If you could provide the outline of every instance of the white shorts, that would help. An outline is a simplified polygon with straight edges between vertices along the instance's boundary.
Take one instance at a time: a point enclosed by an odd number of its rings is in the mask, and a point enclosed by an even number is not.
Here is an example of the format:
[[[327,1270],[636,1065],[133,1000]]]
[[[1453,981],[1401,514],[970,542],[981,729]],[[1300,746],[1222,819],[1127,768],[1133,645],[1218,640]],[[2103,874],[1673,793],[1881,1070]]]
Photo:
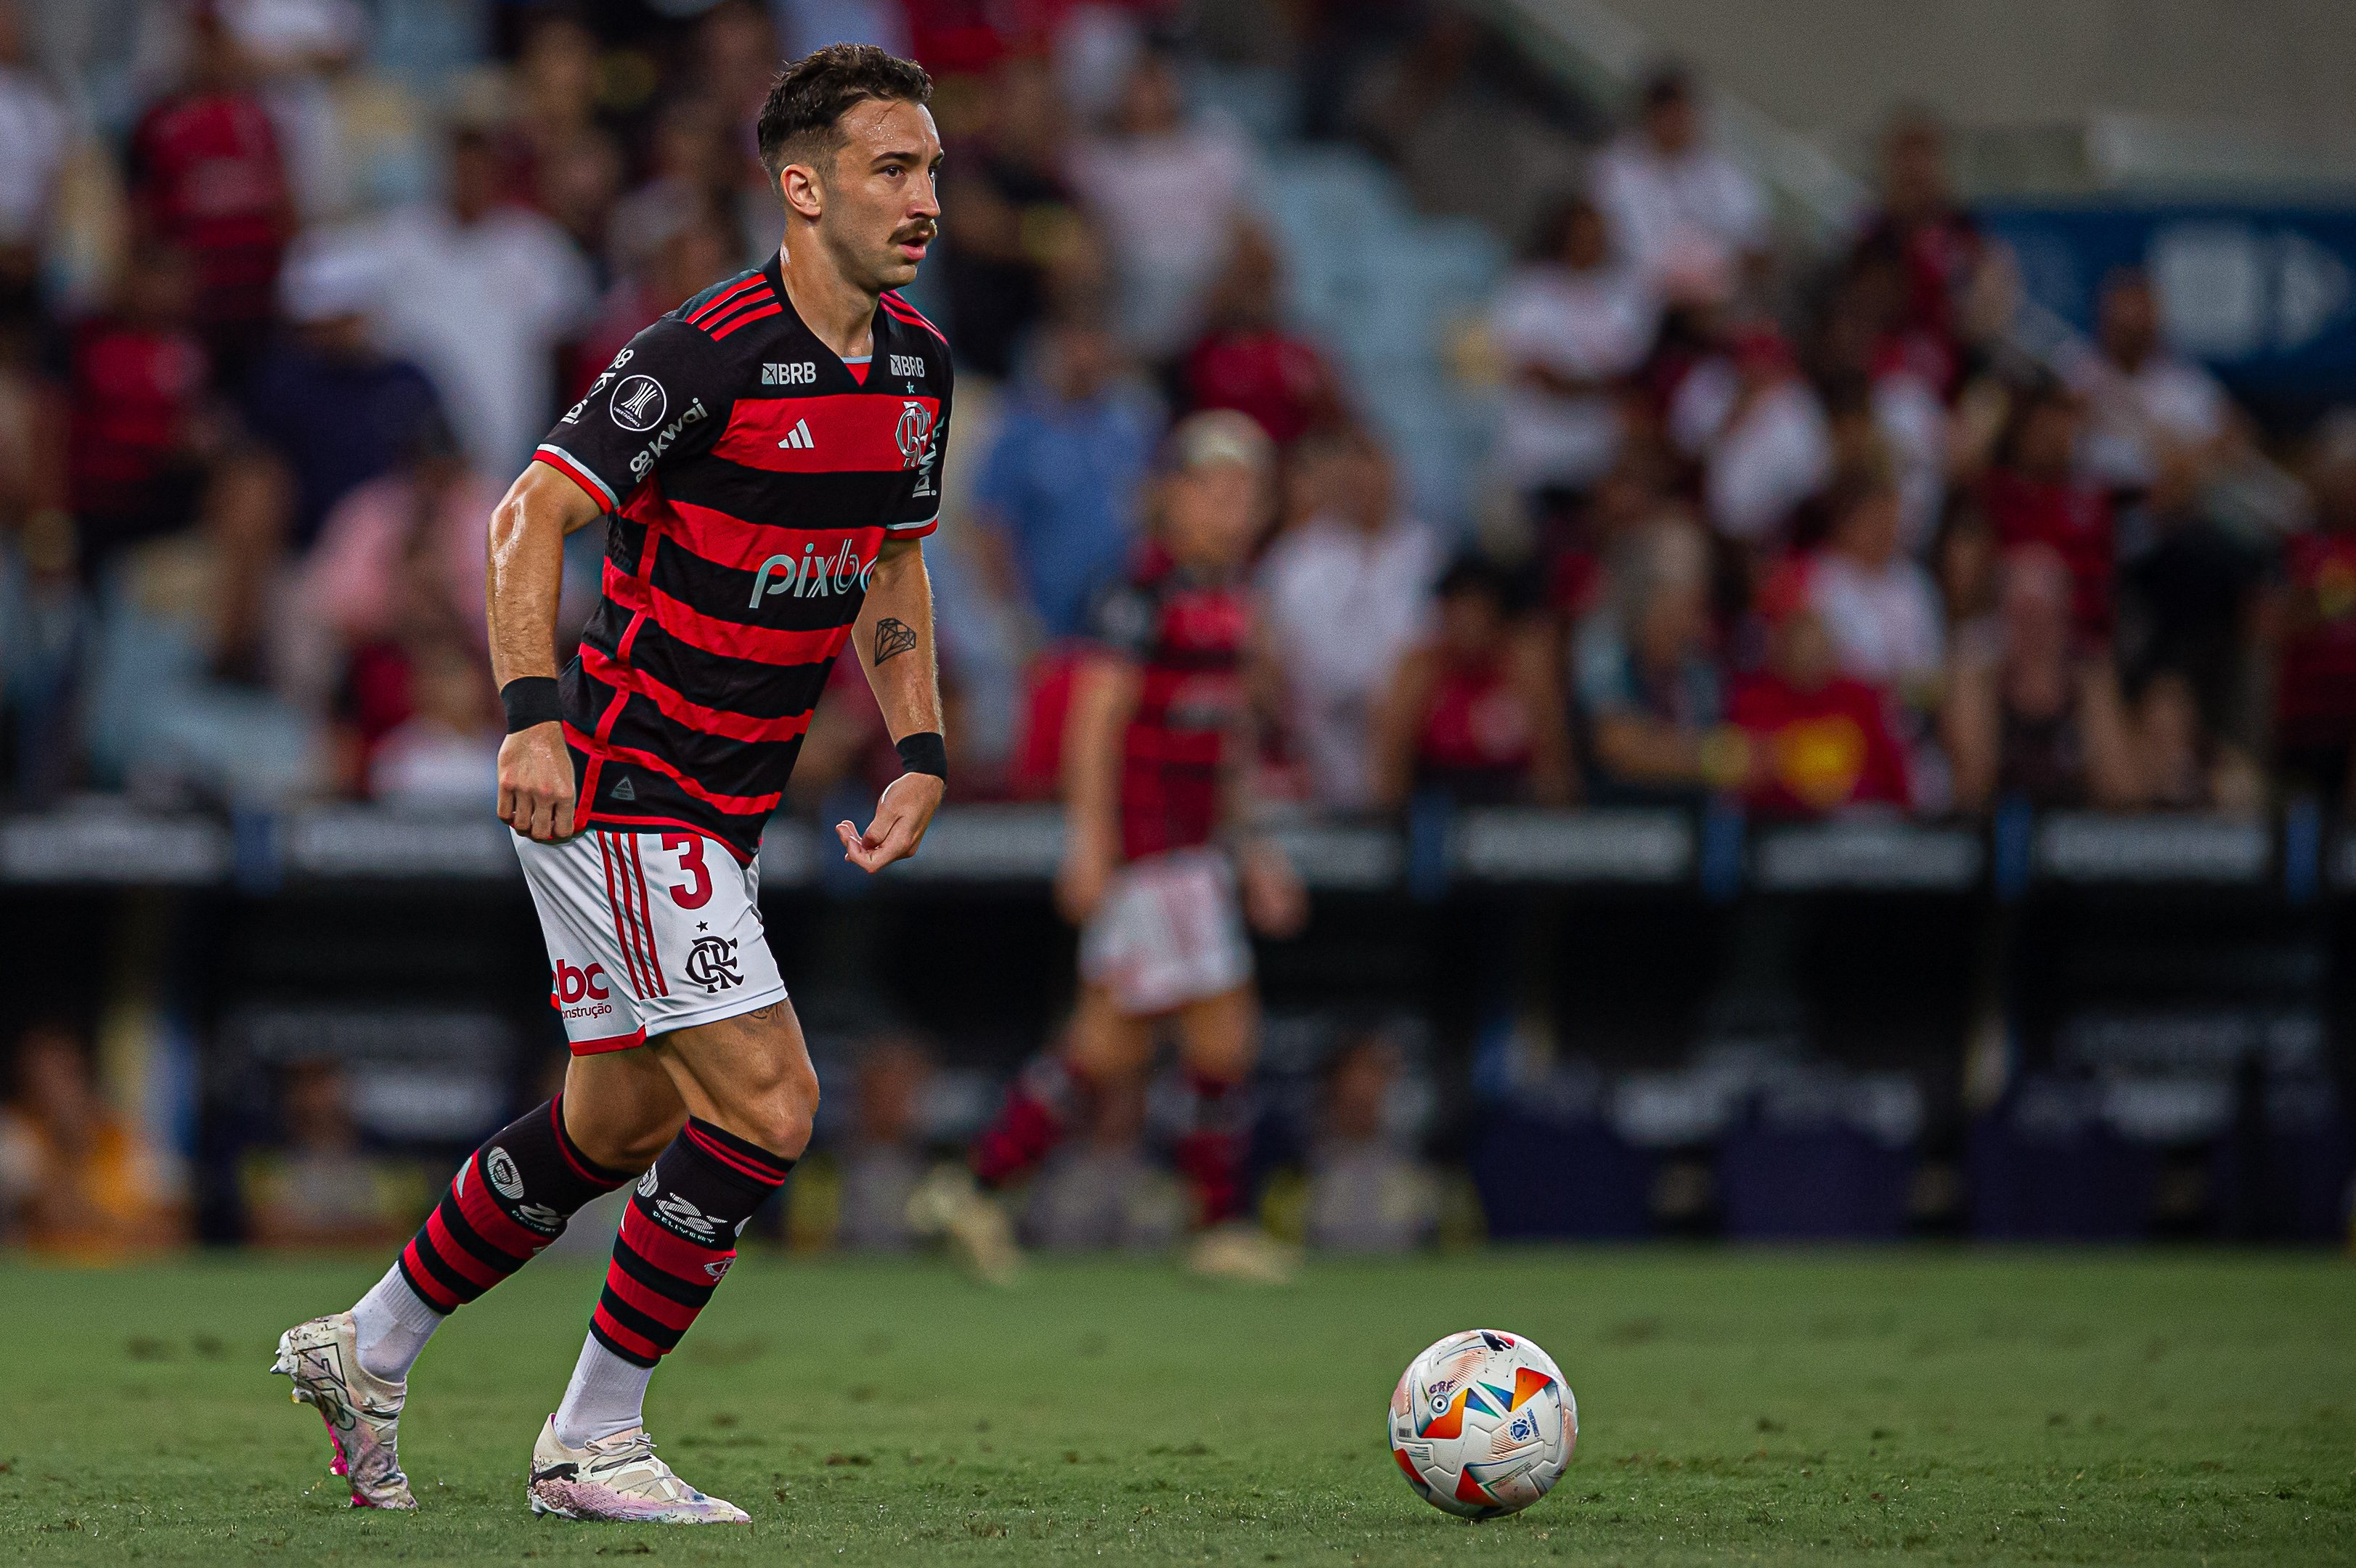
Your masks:
[[[1225,854],[1202,847],[1174,851],[1130,863],[1116,872],[1101,904],[1080,933],[1080,971],[1084,980],[1110,988],[1120,1011],[1132,1017],[1157,1014],[1236,989],[1251,979],[1253,958],[1241,917],[1234,872]]]
[[[552,969],[551,995],[574,1055],[630,1049],[655,1036],[741,1014],[783,999],[787,993],[763,929],[757,904],[757,863],[741,864],[719,840],[685,831],[635,833],[592,827],[562,843],[544,844],[517,835],[515,844],[541,922]]]

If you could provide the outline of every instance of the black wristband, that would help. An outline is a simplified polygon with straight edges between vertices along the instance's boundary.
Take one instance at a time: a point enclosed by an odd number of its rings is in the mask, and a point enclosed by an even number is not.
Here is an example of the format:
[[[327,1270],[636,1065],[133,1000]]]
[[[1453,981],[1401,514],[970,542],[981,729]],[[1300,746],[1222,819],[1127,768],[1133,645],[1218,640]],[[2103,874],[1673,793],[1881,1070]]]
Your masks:
[[[508,732],[511,734],[543,723],[562,721],[558,679],[552,677],[528,677],[512,679],[500,688],[499,698],[505,711]]]
[[[948,759],[944,737],[940,732],[926,731],[909,734],[895,744],[905,772],[927,773],[947,780]]]

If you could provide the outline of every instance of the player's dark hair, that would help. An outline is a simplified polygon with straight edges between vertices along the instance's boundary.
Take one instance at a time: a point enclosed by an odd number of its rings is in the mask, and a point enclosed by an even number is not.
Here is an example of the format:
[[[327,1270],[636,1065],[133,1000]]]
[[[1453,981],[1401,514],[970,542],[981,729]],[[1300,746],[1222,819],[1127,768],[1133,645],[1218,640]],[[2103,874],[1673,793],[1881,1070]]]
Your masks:
[[[873,44],[839,43],[824,47],[787,66],[775,80],[755,123],[759,157],[773,184],[789,163],[819,162],[840,149],[847,140],[840,129],[841,117],[857,103],[870,100],[928,104],[934,84],[921,65],[894,56]]]

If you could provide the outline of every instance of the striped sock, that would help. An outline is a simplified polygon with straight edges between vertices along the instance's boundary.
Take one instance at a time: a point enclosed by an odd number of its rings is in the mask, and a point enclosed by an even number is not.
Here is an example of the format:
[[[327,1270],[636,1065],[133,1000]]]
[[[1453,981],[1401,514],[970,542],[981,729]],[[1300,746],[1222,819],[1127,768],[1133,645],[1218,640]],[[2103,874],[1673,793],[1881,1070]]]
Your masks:
[[[1194,1196],[1198,1223],[1206,1228],[1245,1216],[1249,1198],[1247,1173],[1248,1108],[1243,1085],[1191,1070],[1187,1075],[1193,1100],[1191,1125],[1176,1142],[1175,1161]]]
[[[1093,1088],[1078,1068],[1055,1055],[1036,1058],[1017,1075],[994,1119],[974,1141],[969,1161],[978,1180],[987,1189],[1001,1188],[1029,1174],[1085,1116]]]
[[[624,1214],[605,1283],[589,1332],[605,1348],[629,1363],[650,1369],[680,1341],[734,1262],[737,1235],[763,1202],[783,1183],[794,1162],[692,1116],[640,1181]]]
[[[627,1175],[602,1168],[582,1153],[562,1126],[561,1094],[495,1134],[461,1165],[444,1196],[401,1254],[397,1266],[412,1291],[435,1311],[447,1315],[507,1278],[562,1232],[570,1217],[591,1200],[624,1183]]]

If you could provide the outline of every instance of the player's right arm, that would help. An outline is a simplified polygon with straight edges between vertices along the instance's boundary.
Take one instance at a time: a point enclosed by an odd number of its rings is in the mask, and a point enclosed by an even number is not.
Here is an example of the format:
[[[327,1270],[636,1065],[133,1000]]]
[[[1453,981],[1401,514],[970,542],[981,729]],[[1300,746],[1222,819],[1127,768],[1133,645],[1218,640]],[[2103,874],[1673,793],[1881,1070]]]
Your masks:
[[[564,538],[601,516],[603,508],[579,484],[548,464],[535,461],[519,476],[493,512],[489,534],[487,587],[489,642],[495,683],[501,688],[519,677],[556,676],[555,627],[562,585]],[[574,772],[560,723],[551,720],[511,733],[502,741],[498,763],[498,816],[517,832],[543,842],[572,837],[575,801]]]
[[[493,513],[487,591],[493,673],[500,688],[521,677],[553,677],[562,662],[554,637],[565,536],[620,506],[637,485],[666,464],[708,449],[726,423],[732,402],[727,362],[712,338],[680,319],[665,316],[641,331],[560,420]],[[544,842],[571,837],[574,830],[575,782],[561,723],[552,720],[512,732],[502,745],[498,764],[499,815],[515,831]]]
[[[1141,686],[1141,671],[1132,660],[1108,648],[1091,648],[1082,655],[1075,674],[1065,736],[1063,778],[1066,806],[1066,846],[1055,889],[1060,911],[1074,923],[1085,923],[1101,901],[1120,857],[1119,790],[1123,744]]]

